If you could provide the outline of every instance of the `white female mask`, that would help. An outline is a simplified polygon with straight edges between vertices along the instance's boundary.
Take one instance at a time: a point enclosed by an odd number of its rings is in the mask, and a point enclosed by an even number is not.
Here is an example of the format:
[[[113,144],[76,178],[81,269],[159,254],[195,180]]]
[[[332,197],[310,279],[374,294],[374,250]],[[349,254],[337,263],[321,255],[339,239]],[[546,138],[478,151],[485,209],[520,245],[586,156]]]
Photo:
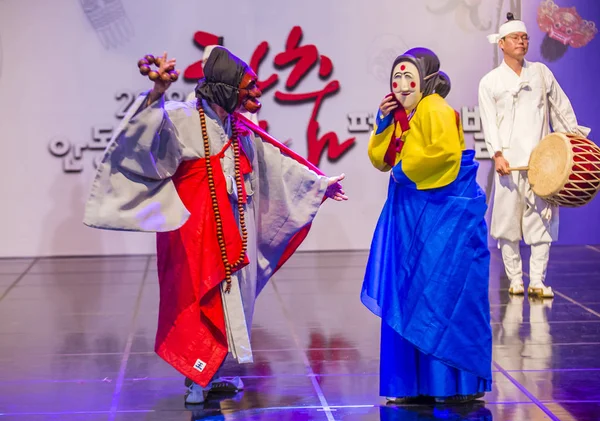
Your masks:
[[[422,98],[423,96],[418,68],[411,61],[400,61],[394,68],[392,72],[392,91],[396,98],[407,112],[413,111]]]

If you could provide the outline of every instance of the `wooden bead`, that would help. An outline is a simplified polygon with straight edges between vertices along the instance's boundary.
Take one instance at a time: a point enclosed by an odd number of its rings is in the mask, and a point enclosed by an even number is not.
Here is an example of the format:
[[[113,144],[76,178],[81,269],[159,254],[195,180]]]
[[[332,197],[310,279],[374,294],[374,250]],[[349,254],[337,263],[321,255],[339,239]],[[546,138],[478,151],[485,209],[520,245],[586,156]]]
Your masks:
[[[158,80],[159,76],[159,73],[155,71],[150,71],[148,75],[150,79],[150,80],[154,81]]]
[[[160,75],[162,80],[166,82],[168,82],[172,79],[170,79],[170,75],[167,73],[163,73]]]
[[[172,82],[174,82],[178,80],[179,74],[175,71],[171,71],[170,73],[169,71],[170,78]]]
[[[153,64],[155,63],[155,57],[153,55],[149,54],[144,57],[144,58],[148,63]]]
[[[204,145],[205,158],[210,194],[216,226],[217,236],[222,259],[226,272],[226,278],[227,286],[224,291],[229,291],[231,282],[231,268],[240,265],[245,259],[247,248],[247,231],[245,223],[243,199],[242,178],[241,179],[240,164],[239,141],[237,134],[237,121],[233,115],[232,138],[232,143],[234,151],[234,166],[236,189],[238,192],[238,209],[240,214],[239,221],[242,232],[242,248],[239,256],[233,265],[229,264],[223,232],[221,217],[216,194],[214,178],[210,155],[210,146],[207,131],[204,111],[199,104],[197,107],[199,114]]]
[[[140,73],[145,76],[146,75],[148,75],[151,69],[150,68],[148,65],[143,65],[139,67]]]
[[[147,66],[149,63],[147,59],[143,58],[138,61],[138,67],[141,67],[145,65]]]

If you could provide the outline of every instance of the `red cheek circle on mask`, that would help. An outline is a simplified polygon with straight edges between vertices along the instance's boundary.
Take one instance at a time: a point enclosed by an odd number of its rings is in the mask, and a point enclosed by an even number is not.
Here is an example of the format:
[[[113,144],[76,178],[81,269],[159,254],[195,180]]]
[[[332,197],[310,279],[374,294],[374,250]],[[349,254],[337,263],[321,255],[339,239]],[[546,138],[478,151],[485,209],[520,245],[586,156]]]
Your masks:
[[[416,83],[414,81],[410,83],[411,88],[415,88],[416,87]]]
[[[393,85],[392,85],[395,90],[398,86],[396,82],[393,82]]]

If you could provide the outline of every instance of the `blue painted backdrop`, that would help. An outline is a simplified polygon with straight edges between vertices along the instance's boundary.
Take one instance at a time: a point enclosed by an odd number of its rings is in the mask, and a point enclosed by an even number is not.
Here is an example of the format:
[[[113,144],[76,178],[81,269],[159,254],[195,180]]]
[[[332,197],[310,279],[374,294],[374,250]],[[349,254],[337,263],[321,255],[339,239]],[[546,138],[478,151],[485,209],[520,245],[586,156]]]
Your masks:
[[[562,56],[558,50],[551,54],[543,55],[541,50],[546,34],[542,32],[537,23],[537,11],[540,1],[522,0],[523,17],[531,37],[531,42],[527,59],[531,61],[540,61],[545,63],[552,71],[571,101],[574,108],[580,124],[592,128],[590,139],[599,145],[600,139],[600,34],[596,35],[594,39],[584,47],[578,48],[568,47]],[[589,204],[578,209],[562,208],[560,222],[560,241],[556,244],[600,244],[600,194]],[[600,26],[600,0],[554,0],[559,7],[574,7],[583,19],[595,22],[596,26]]]

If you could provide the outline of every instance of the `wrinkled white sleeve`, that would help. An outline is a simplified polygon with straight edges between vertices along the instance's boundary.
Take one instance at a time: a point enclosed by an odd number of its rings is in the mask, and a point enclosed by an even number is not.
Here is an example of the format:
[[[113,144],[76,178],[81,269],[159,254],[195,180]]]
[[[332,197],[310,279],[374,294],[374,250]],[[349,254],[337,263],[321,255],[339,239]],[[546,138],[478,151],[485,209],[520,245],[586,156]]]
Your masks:
[[[570,133],[577,133],[587,138],[592,129],[579,125],[574,111],[570,101],[551,71],[547,66],[542,65],[542,70],[546,83],[549,106],[550,110],[549,114],[550,118],[550,123],[554,131]]]
[[[118,166],[123,169],[134,174],[152,179],[159,180],[171,177],[178,168],[182,155],[182,149],[177,134],[177,130],[171,121],[165,108],[165,101],[163,96],[147,106],[147,93],[141,95],[133,105],[134,114],[130,117],[126,116],[123,123],[113,141],[118,144],[119,154]]]
[[[479,85],[478,96],[479,108],[486,145],[490,156],[494,156],[495,153],[502,150],[502,145],[499,138],[499,132],[497,124],[496,105],[492,92],[485,79],[482,79]]]
[[[182,159],[182,149],[175,126],[169,117],[163,97],[151,104],[146,104],[147,97],[144,93],[134,103],[109,144],[97,169],[86,204],[83,223],[91,227],[102,229],[154,232],[170,231],[179,228],[189,217],[189,213],[180,199],[171,177],[176,171]]]

